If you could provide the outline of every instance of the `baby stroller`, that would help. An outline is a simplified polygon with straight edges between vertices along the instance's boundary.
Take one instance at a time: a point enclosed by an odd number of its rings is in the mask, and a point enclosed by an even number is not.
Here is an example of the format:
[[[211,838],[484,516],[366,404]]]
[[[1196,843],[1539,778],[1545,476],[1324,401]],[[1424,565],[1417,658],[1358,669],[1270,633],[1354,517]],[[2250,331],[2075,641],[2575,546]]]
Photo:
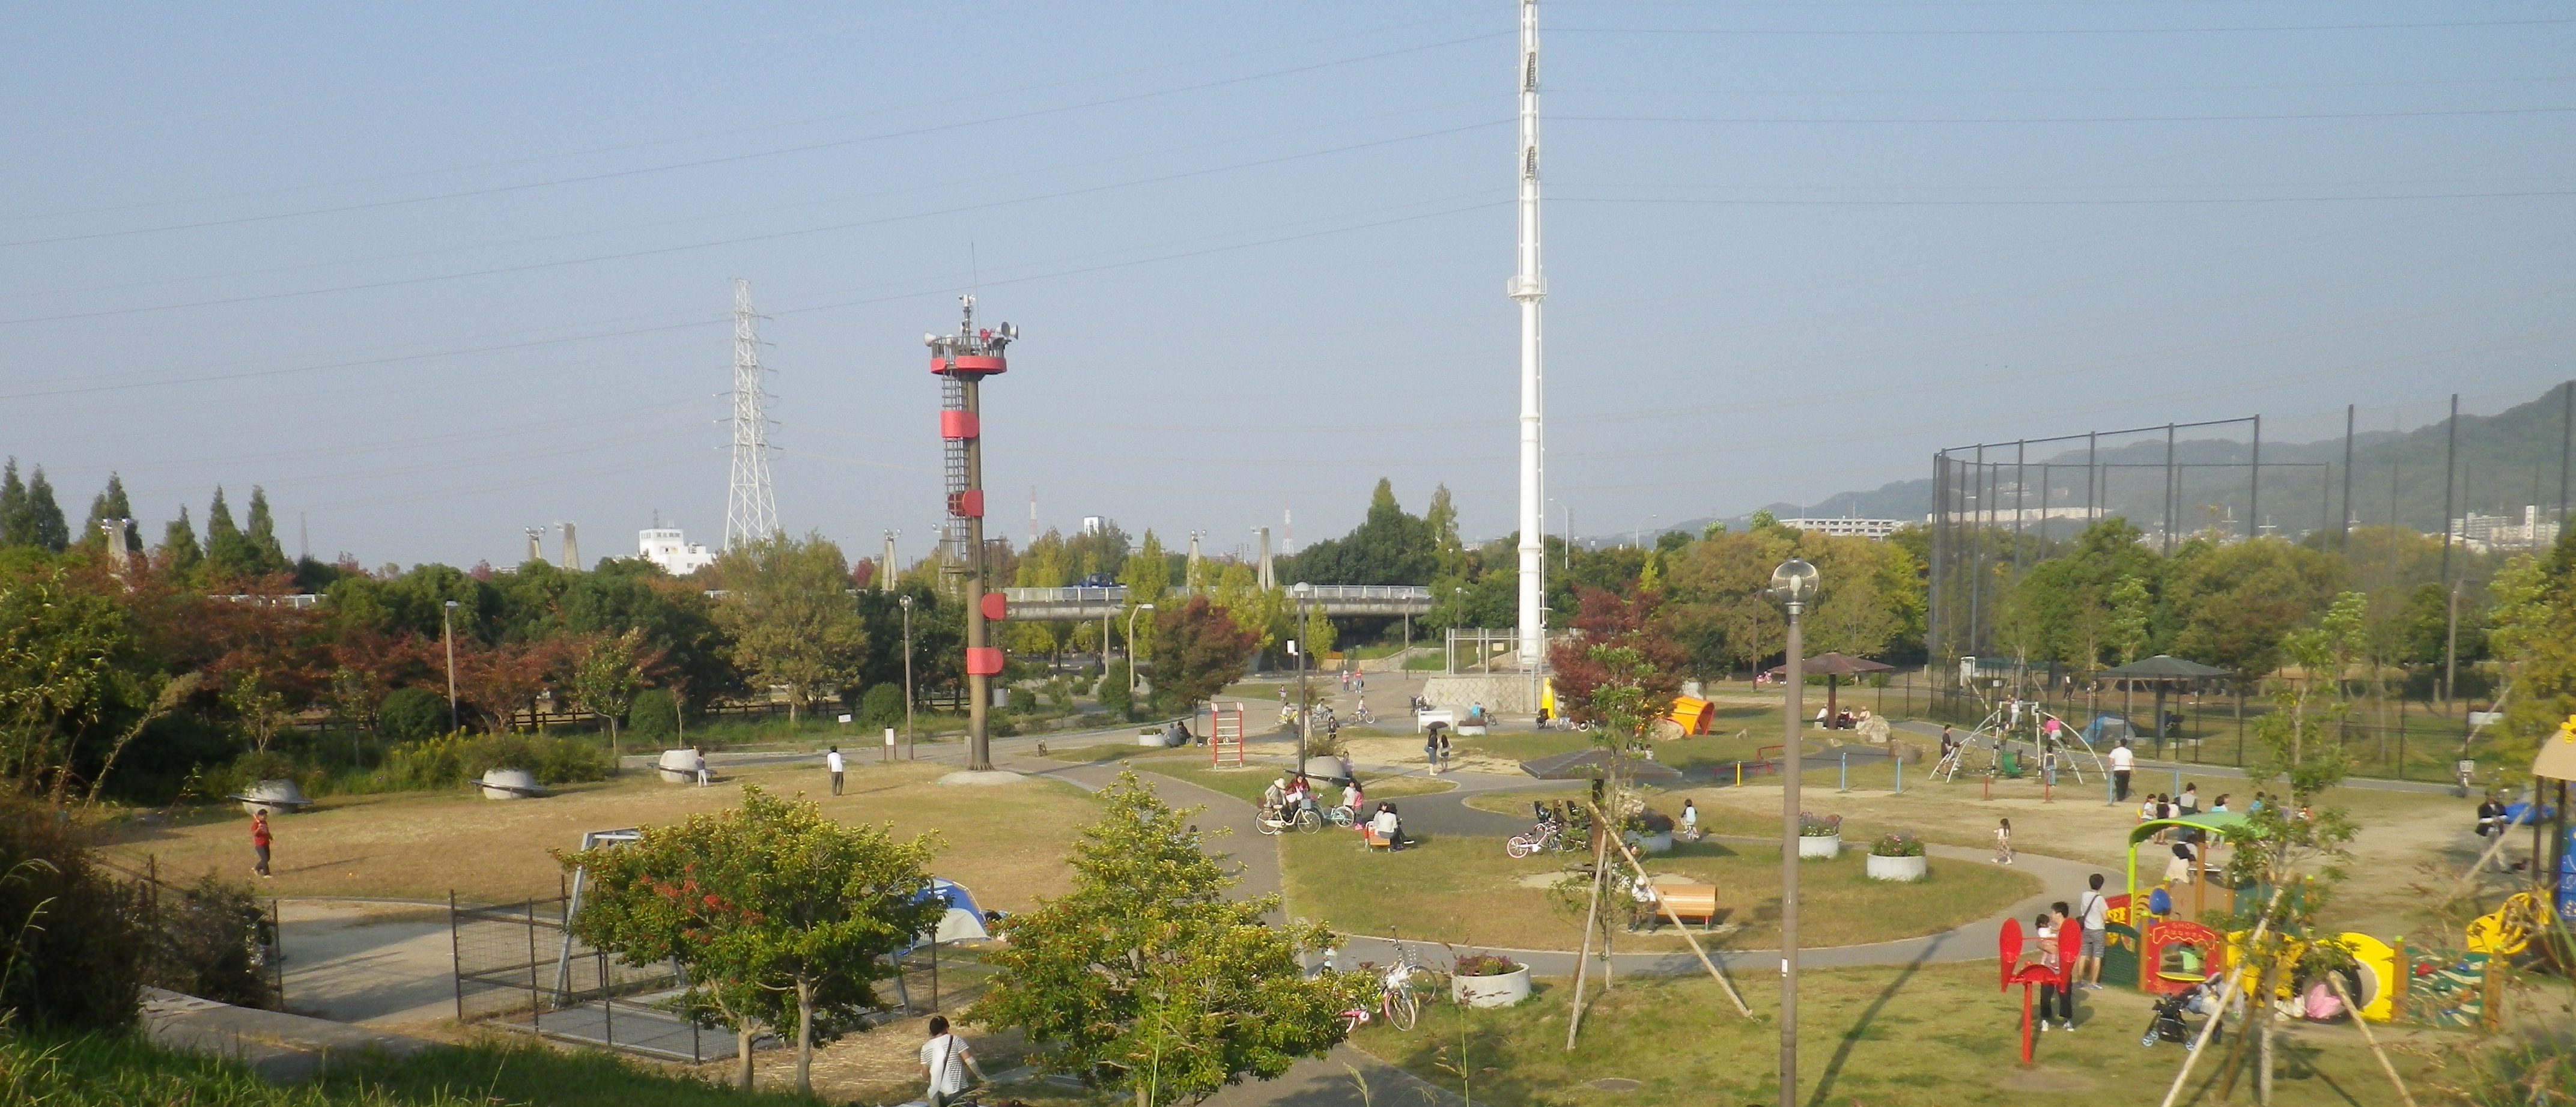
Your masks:
[[[2214,975],[2182,991],[2157,999],[2150,1024],[2141,1039],[2141,1047],[2151,1047],[2160,1040],[2188,1045],[2196,1038],[2196,1028],[2185,1020],[2188,1014],[2216,1018],[2220,976]],[[2210,1040],[2213,1045],[2222,1039],[2224,1029],[2213,1027]]]

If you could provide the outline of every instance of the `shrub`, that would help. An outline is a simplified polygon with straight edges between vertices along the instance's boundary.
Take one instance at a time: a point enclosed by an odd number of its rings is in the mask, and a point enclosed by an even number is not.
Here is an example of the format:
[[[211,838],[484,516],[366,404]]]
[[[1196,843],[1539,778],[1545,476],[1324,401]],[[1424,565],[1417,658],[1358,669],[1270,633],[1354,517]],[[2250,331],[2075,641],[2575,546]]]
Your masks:
[[[1507,975],[1519,970],[1521,966],[1507,957],[1497,954],[1476,953],[1457,956],[1453,966],[1453,976],[1480,977]]]
[[[147,940],[141,967],[143,984],[229,1004],[272,1009],[279,1005],[267,962],[266,917],[247,886],[227,883],[208,873],[190,888],[165,890],[138,887],[138,909]]]
[[[1037,694],[1027,687],[1013,687],[1008,690],[1006,698],[1007,709],[1017,715],[1027,715],[1035,712],[1038,705]]]
[[[388,755],[385,776],[398,787],[434,789],[458,786],[480,778],[486,771],[498,768],[526,769],[545,785],[604,779],[612,770],[605,751],[578,740],[526,736],[520,734],[468,735],[459,733],[394,748]]]
[[[859,725],[873,729],[900,725],[904,721],[905,707],[902,687],[889,681],[867,688],[862,696],[857,711]]]
[[[630,705],[627,721],[628,732],[640,738],[659,739],[669,738],[677,734],[679,723],[679,710],[677,698],[667,689],[649,688],[640,692]]]
[[[1841,815],[1819,815],[1801,811],[1799,815],[1800,829],[1799,833],[1803,837],[1833,837],[1840,835]]]
[[[16,800],[0,800],[0,1015],[21,1028],[84,1030],[122,1029],[134,1023],[138,1010],[145,941],[131,914],[131,892],[93,864],[82,832],[50,811]]]
[[[1104,708],[1118,718],[1132,720],[1136,718],[1135,703],[1124,681],[1102,678],[1099,683],[1098,699]]]
[[[1675,820],[1671,817],[1650,808],[1639,811],[1628,820],[1628,829],[1647,835],[1670,833],[1675,827]]]
[[[1907,832],[1894,832],[1878,837],[1872,844],[1870,851],[1871,856],[1892,857],[1911,857],[1925,855],[1925,845],[1919,837]]]
[[[398,742],[420,741],[445,732],[450,728],[450,714],[448,704],[443,698],[424,689],[400,688],[392,691],[383,700],[378,711],[380,731],[388,738]]]

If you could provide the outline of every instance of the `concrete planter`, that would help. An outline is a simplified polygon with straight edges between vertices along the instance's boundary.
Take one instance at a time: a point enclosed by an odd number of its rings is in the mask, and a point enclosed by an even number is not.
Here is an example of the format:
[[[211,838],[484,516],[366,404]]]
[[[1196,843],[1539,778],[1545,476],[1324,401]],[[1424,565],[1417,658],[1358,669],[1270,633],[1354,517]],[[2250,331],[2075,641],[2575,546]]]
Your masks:
[[[529,770],[512,768],[494,768],[484,773],[478,785],[484,798],[496,800],[511,800],[542,797],[548,793]]]
[[[1798,839],[1798,856],[1803,859],[1832,859],[1838,857],[1841,849],[1841,839],[1838,835],[1817,837],[1801,835]]]
[[[1508,974],[1488,976],[1451,976],[1452,1000],[1465,1006],[1477,1008],[1505,1007],[1519,1003],[1531,994],[1530,969],[1525,965]]]
[[[684,748],[665,750],[658,759],[656,770],[661,780],[669,784],[694,784],[696,780],[695,767],[698,755],[694,750]]]
[[[1670,831],[1648,834],[1632,831],[1624,832],[1623,838],[1630,847],[1640,854],[1660,854],[1670,852],[1674,847],[1674,835]]]
[[[264,811],[272,815],[294,813],[312,804],[292,779],[272,779],[259,781],[234,798],[240,802],[245,813],[256,814]]]
[[[1873,854],[1867,857],[1867,877],[1877,880],[1907,882],[1920,881],[1928,875],[1928,856],[1890,857]]]

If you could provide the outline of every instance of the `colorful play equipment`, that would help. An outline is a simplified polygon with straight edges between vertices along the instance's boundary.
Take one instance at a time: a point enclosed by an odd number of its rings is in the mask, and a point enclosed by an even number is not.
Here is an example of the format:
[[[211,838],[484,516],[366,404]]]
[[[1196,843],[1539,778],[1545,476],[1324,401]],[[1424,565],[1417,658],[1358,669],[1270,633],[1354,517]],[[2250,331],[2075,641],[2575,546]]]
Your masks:
[[[1665,718],[1678,725],[1683,735],[1697,735],[1709,733],[1711,723],[1715,715],[1715,705],[1709,700],[1687,696],[1680,696],[1675,699],[1672,708]]]
[[[1982,721],[1943,757],[1933,771],[1934,777],[1947,783],[1962,770],[2014,778],[2045,765],[2045,753],[2056,751],[2060,768],[2071,772],[2078,783],[2083,781],[2087,764],[2098,778],[2107,771],[2093,741],[2102,728],[2099,718],[2090,729],[2078,729],[2034,701],[2015,698],[1997,702]]]
[[[2080,952],[2081,928],[2073,923],[2060,927],[2055,938],[2057,945],[2057,965],[2051,969],[2044,960],[2021,964],[2026,942],[2020,921],[2016,918],[2006,918],[1999,932],[2000,989],[2008,992],[2013,984],[2022,984],[2021,1061],[2026,1066],[2033,1062],[2033,1035],[2032,1002],[2036,985],[2051,985],[2063,991],[2072,988],[2072,971]]]
[[[1208,720],[1201,732],[1207,735],[1212,767],[1241,767],[1244,763],[1245,722],[1243,705],[1239,702],[1210,702]]]

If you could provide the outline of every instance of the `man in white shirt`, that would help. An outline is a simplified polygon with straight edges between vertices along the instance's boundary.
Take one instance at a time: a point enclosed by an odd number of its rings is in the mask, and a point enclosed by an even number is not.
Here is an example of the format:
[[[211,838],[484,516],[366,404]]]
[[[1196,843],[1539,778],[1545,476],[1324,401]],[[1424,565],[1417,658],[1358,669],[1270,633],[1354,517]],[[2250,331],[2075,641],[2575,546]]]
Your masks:
[[[978,1080],[986,1080],[967,1045],[950,1031],[946,1017],[933,1015],[928,1024],[930,1038],[920,1050],[920,1060],[927,1078],[926,1102],[931,1107],[943,1107],[961,1097],[967,1086],[967,1075],[970,1070]]]
[[[2073,979],[2086,990],[2099,990],[2098,978],[2101,970],[2107,928],[2107,899],[2102,891],[2105,879],[2101,873],[2091,874],[2088,891],[2081,897],[2077,913],[2082,929],[2079,957]]]
[[[2115,786],[2114,802],[2125,802],[2129,796],[2135,756],[2124,738],[2110,753],[2108,759]]]
[[[845,763],[843,756],[835,744],[829,748],[826,758],[827,767],[830,778],[831,794],[835,796],[843,795]]]

